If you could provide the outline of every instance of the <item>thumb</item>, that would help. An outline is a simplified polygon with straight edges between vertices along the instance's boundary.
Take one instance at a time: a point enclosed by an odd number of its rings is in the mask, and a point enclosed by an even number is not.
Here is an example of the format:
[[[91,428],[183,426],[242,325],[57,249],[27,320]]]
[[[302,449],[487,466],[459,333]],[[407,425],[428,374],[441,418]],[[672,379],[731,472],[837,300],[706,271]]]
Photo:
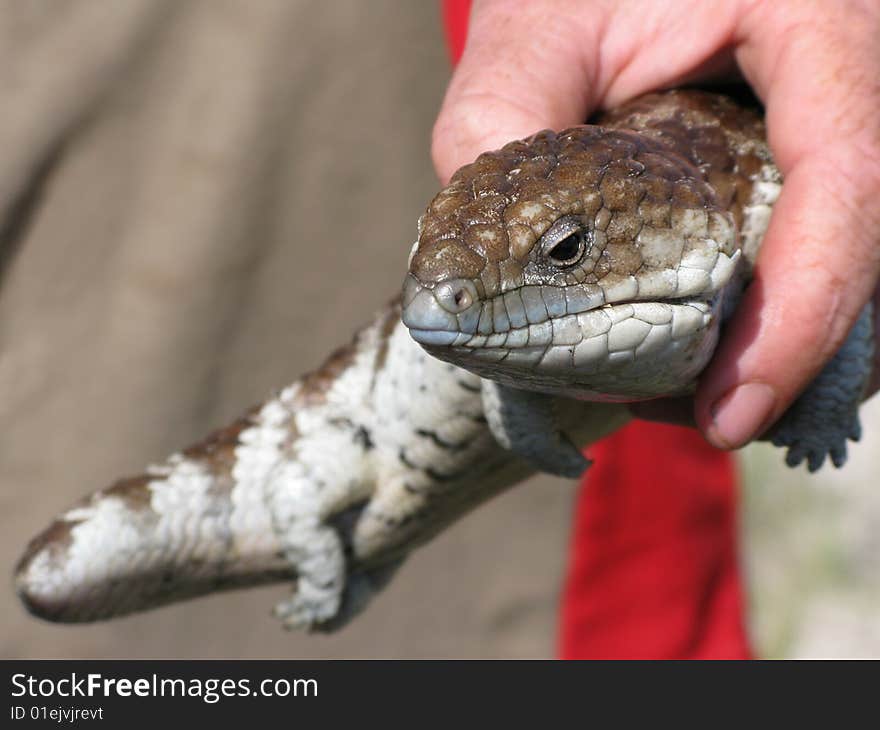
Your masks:
[[[593,103],[590,91],[596,86],[590,70],[598,67],[595,57],[600,24],[594,21],[590,27],[581,27],[575,5],[541,0],[525,3],[509,0],[487,0],[475,4],[464,54],[451,80],[433,132],[432,154],[436,171],[444,184],[461,165],[471,162],[481,153],[545,128],[559,129],[584,122]]]

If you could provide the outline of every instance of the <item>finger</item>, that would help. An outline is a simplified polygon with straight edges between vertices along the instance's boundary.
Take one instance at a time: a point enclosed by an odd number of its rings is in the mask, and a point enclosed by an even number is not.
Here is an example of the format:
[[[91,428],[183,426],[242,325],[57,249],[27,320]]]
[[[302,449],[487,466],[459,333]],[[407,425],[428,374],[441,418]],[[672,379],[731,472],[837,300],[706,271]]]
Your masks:
[[[546,128],[560,129],[584,122],[593,103],[590,90],[594,87],[592,69],[597,68],[594,49],[598,46],[598,13],[583,13],[583,3],[550,2],[539,0],[527,3],[509,0],[487,0],[475,3],[464,53],[451,81],[433,132],[432,154],[438,174],[444,183],[462,165],[473,161],[479,154]],[[590,18],[592,22],[586,25],[583,18]]]
[[[879,24],[860,17],[841,27],[812,18],[817,31],[808,36],[795,22],[793,34],[756,34],[739,57],[747,77],[766,101],[769,141],[786,180],[759,254],[754,281],[745,296],[697,392],[696,417],[709,440],[722,448],[736,448],[751,440],[776,420],[837,350],[874,289],[880,270],[880,109],[880,69],[870,40]],[[868,24],[861,34],[852,31],[860,19]],[[766,17],[765,27],[775,27]],[[812,9],[819,4],[799,6]]]

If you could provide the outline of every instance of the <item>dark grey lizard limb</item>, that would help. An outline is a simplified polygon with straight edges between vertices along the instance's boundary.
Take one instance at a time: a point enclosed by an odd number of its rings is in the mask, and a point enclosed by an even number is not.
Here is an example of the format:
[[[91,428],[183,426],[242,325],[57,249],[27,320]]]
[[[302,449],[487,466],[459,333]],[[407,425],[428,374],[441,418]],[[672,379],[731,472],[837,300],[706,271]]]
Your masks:
[[[524,459],[539,471],[567,478],[578,478],[588,467],[590,463],[568,436],[561,430],[557,416],[555,400],[552,396],[508,387],[487,379],[482,379],[482,393],[485,416],[493,434],[501,446]]]
[[[862,435],[858,411],[871,377],[874,358],[873,308],[870,302],[863,310],[844,343],[815,379],[771,429],[769,435],[774,445],[787,448],[786,463],[793,468],[806,460],[810,472],[820,469],[828,456],[836,467],[842,467],[847,458],[847,438],[857,442]]]

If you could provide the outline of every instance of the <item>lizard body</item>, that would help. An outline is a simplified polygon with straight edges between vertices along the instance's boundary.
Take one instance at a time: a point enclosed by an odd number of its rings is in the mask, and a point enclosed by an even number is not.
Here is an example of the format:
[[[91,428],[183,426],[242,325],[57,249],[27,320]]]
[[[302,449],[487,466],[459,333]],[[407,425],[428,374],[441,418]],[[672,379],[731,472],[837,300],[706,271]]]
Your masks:
[[[629,420],[623,401],[688,392],[713,352],[721,321],[734,307],[749,272],[782,182],[767,149],[761,119],[723,97],[693,91],[645,96],[587,126],[516,142],[461,169],[423,215],[402,295],[327,362],[233,424],[153,468],[91,495],[58,518],[29,545],[16,570],[16,589],[32,613],[56,621],[93,621],[222,589],[292,580],[294,591],[275,611],[288,627],[334,630],[356,614],[408,553],[471,508],[539,469],[574,476],[586,466],[578,448],[611,432]],[[788,447],[791,462],[807,458],[814,469],[829,452],[836,464],[845,459],[845,438],[857,436],[857,402],[863,394],[873,345],[865,314],[823,377],[777,428],[776,441]]]

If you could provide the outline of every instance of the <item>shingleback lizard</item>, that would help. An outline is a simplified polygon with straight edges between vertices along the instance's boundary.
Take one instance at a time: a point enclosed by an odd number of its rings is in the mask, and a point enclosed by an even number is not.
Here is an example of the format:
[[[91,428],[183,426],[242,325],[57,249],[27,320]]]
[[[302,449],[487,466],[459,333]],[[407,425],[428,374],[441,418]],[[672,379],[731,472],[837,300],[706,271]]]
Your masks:
[[[463,513],[537,470],[575,477],[588,465],[579,448],[615,430],[630,418],[623,402],[689,392],[714,351],[721,323],[735,309],[783,181],[768,150],[760,117],[723,96],[691,90],[643,96],[587,125],[511,143],[461,169],[430,204],[420,223],[402,294],[321,366],[233,424],[139,475],[96,492],[63,514],[29,544],[16,570],[15,585],[28,610],[45,619],[70,622],[98,620],[228,588],[292,580],[294,592],[275,609],[287,627],[333,630],[358,612],[408,554]],[[846,458],[846,438],[859,438],[857,410],[869,377],[874,344],[867,308],[838,354],[771,432],[775,444],[788,447],[788,463],[818,468],[828,454],[838,467]]]

